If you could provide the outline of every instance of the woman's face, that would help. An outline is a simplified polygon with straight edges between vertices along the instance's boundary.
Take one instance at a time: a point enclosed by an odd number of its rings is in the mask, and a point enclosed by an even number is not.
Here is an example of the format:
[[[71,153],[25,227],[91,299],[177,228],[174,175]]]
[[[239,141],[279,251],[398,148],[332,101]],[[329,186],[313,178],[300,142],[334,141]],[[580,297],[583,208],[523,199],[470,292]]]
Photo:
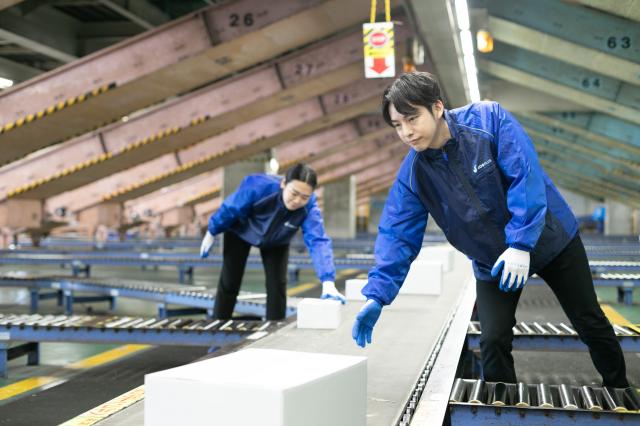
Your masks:
[[[281,185],[283,192],[283,198],[286,209],[293,211],[306,206],[310,199],[313,193],[313,188],[308,184],[299,180],[292,180],[287,184],[283,178]]]

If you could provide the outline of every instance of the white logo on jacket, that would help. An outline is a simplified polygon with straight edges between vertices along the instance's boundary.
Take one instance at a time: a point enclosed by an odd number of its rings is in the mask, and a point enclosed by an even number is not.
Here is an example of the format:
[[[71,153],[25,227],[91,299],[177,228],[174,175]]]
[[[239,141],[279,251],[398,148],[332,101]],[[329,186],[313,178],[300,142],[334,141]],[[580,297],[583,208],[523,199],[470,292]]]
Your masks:
[[[292,229],[297,229],[298,227],[294,225],[293,225],[288,221],[287,220],[284,224],[284,226]]]
[[[492,163],[492,159],[489,159],[484,162],[478,165],[474,165],[473,170],[474,173],[477,173],[478,171]]]

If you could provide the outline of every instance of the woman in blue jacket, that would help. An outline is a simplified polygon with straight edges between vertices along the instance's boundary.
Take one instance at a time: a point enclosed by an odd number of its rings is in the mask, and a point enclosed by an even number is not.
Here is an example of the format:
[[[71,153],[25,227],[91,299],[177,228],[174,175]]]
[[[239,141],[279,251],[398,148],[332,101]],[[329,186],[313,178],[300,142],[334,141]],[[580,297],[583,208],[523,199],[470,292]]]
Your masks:
[[[625,360],[613,330],[598,304],[586,255],[574,215],[539,163],[533,144],[518,122],[496,102],[480,102],[452,110],[445,110],[437,81],[429,73],[412,73],[401,76],[384,93],[382,107],[383,117],[388,124],[396,129],[401,140],[412,148],[403,162],[388,197],[381,219],[375,248],[376,266],[370,271],[367,285],[361,290],[368,300],[358,315],[353,328],[353,337],[362,348],[371,341],[372,330],[384,306],[393,301],[421,247],[428,216],[434,219],[452,245],[472,259],[476,279],[477,307],[482,329],[481,345],[484,380],[516,383],[516,376],[511,350],[517,303],[528,277],[537,273],[550,286],[583,341],[588,347],[595,366],[601,375],[605,386],[627,387]]]
[[[214,241],[214,236],[224,232],[223,253],[223,265],[215,299],[214,316],[219,319],[231,318],[235,305],[251,246],[260,248],[266,278],[267,304],[266,320],[279,320],[285,318],[287,268],[290,242],[298,229],[302,229],[304,241],[309,251],[318,277],[322,283],[322,298],[336,299],[344,303],[346,299],[335,288],[335,270],[331,242],[324,230],[322,218],[314,192],[317,182],[316,172],[305,164],[298,164],[288,171],[284,179],[263,174],[256,174],[245,177],[235,192],[225,199],[221,206],[210,218],[207,232],[201,244],[201,258],[207,257]]]

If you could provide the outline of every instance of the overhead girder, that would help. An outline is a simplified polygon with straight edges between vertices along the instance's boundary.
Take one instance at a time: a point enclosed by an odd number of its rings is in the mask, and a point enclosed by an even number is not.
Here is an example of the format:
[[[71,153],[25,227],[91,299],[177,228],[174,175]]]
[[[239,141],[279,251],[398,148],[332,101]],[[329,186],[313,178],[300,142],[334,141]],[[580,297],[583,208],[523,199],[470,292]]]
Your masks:
[[[367,169],[376,167],[383,162],[395,162],[399,165],[401,160],[406,154],[406,148],[402,147],[388,147],[378,152],[364,157],[356,161],[351,162],[348,166],[339,169],[335,169],[330,172],[323,175],[318,181],[323,185],[324,185],[334,182],[352,174],[356,174]]]
[[[209,7],[57,69],[15,87],[0,94],[0,108],[3,112],[4,124],[0,139],[4,146],[20,141],[37,140],[40,146],[46,146],[85,132],[145,107],[248,68],[362,22],[362,13],[355,0],[300,1],[274,0],[267,2],[256,0],[241,0],[228,4]],[[233,16],[244,17],[239,24],[233,20]]]
[[[119,191],[107,192],[101,197],[101,201],[121,202],[141,196],[164,186],[175,183],[209,170],[227,165],[234,162],[265,151],[289,140],[299,138],[356,116],[375,110],[379,103],[379,94],[382,89],[382,84],[378,82],[373,82],[369,85],[380,85],[377,91],[371,89],[366,93],[369,97],[351,104],[336,111],[329,112],[325,115],[315,115],[311,117],[300,117],[300,107],[289,115],[301,120],[302,124],[260,139],[253,140],[241,145],[230,145],[216,151],[209,150],[209,154],[202,155],[198,150],[202,148],[198,145],[179,157],[183,159],[183,164],[165,172],[148,178],[143,181],[132,183]],[[276,128],[284,126],[288,121],[283,119]]]
[[[323,174],[330,170],[350,163],[354,158],[358,158],[364,155],[370,155],[375,152],[386,148],[390,146],[397,146],[397,140],[394,134],[390,134],[386,129],[386,136],[374,139],[355,146],[350,145],[347,149],[324,156],[324,158],[314,159],[311,163],[314,168],[319,174]]]
[[[640,81],[636,71],[638,64],[626,59],[621,58],[568,41],[560,37],[556,37],[523,25],[497,17],[491,16],[489,20],[489,29],[491,34],[496,40],[549,57],[629,83],[637,85]]]
[[[541,162],[545,168],[549,170],[549,174],[555,179],[560,178],[557,182],[560,186],[580,188],[584,194],[585,191],[592,196],[595,195],[601,198],[610,198],[615,199],[634,208],[640,208],[640,204],[637,200],[638,196],[631,196],[614,188],[607,184],[582,174],[579,170],[577,171],[572,168],[567,168],[552,161],[541,158]]]
[[[592,156],[586,155],[580,152],[567,150],[557,146],[554,142],[550,142],[547,138],[537,137],[529,133],[534,137],[536,149],[539,153],[550,153],[562,159],[563,163],[580,166],[585,168],[584,174],[590,174],[592,177],[602,179],[607,181],[621,190],[633,190],[637,188],[640,195],[640,186],[638,186],[638,179],[627,175],[623,175],[614,173],[610,165]]]
[[[0,39],[7,41],[63,63],[67,63],[77,59],[78,47],[74,32],[74,20],[63,14],[53,10],[48,13],[46,17],[30,16],[26,19],[14,10],[0,11]],[[21,105],[29,104],[30,100],[23,97],[18,103],[10,106],[0,101],[0,108],[3,112],[2,122],[12,121],[13,112],[17,109],[21,109]],[[0,96],[4,95],[4,91]]]
[[[275,155],[283,170],[298,162],[306,162],[320,159],[337,152],[386,136],[387,127],[379,115],[366,115],[355,119],[348,123],[309,136],[296,141],[282,144],[275,149]]]
[[[617,184],[612,183],[602,177],[586,171],[584,165],[567,161],[566,156],[561,156],[557,152],[539,149],[541,163],[545,168],[551,166],[563,170],[568,174],[570,173],[583,179],[586,184],[587,182],[595,187],[606,189],[611,193],[615,193],[619,197],[629,198],[631,200],[640,200],[640,191],[627,188]]]
[[[635,41],[640,39],[640,29],[636,23],[590,9],[554,0],[523,0],[516,2],[505,0],[489,0],[489,28],[495,39],[566,62],[633,84],[640,84],[640,77],[637,70],[640,56],[640,48]]]
[[[538,137],[543,137],[556,144],[581,153],[594,156],[605,162],[610,163],[612,167],[620,167],[620,172],[626,171],[627,174],[640,173],[640,157],[635,158],[626,151],[622,151],[603,146],[586,139],[577,137],[558,128],[552,127],[534,120],[521,116],[519,121],[524,127],[528,134]]]
[[[80,186],[105,176],[113,174],[150,159],[182,148],[233,128],[253,119],[343,86],[361,78],[361,58],[355,62],[362,53],[356,47],[361,35],[351,34],[280,61],[275,65],[204,89],[125,122],[110,127],[95,135],[88,135],[54,148],[59,159],[54,165],[48,159],[52,152],[48,151],[39,157],[27,160],[24,166],[35,169],[26,183],[24,174],[14,166],[7,181],[14,182],[14,186],[6,189],[9,196],[25,198],[45,198]],[[320,98],[330,109],[343,104],[352,96],[346,93],[347,98],[330,99],[325,96]],[[312,70],[300,75],[299,68],[301,64]],[[333,54],[330,59],[325,59],[332,50]],[[284,81],[285,87],[282,91],[280,81]]]
[[[557,96],[568,99],[576,103],[593,108],[596,104],[600,111],[640,125],[640,86],[624,83],[606,76],[528,51],[501,43],[496,42],[494,51],[480,57],[478,63],[481,70],[497,77]]]
[[[605,12],[625,18],[637,21],[640,21],[640,0],[573,0],[573,1],[592,8],[599,9]]]
[[[192,198],[210,190],[215,188],[219,188],[222,182],[222,169],[217,169],[192,178],[171,186],[166,187],[137,199],[128,201],[124,206],[126,211],[141,216],[148,216],[148,213],[157,214],[169,209],[185,205]]]
[[[632,159],[640,159],[640,142],[633,141],[640,141],[640,128],[630,123],[600,114],[592,113],[579,113],[543,114],[532,112],[519,112],[515,114],[520,120],[523,118],[540,123],[553,129],[570,133],[605,148],[626,154]],[[629,131],[627,135],[621,134],[620,130],[623,124],[627,125]],[[617,131],[609,133],[608,128]]]

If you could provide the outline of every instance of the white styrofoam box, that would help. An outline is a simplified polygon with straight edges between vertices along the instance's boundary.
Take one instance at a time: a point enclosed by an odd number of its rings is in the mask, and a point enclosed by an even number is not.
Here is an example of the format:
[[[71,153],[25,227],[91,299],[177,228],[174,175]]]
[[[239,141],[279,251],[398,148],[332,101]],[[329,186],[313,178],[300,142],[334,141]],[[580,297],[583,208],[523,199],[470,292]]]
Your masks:
[[[417,259],[435,261],[439,261],[443,263],[443,272],[449,272],[453,268],[456,250],[450,245],[446,244],[447,245],[424,246],[419,253]]]
[[[324,299],[305,298],[297,304],[297,328],[325,329],[335,329],[341,324],[342,315],[341,302],[336,300]]]
[[[366,297],[361,293],[362,288],[367,284],[368,280],[366,279],[347,279],[345,285],[345,296],[347,300],[365,301]]]
[[[400,294],[440,295],[442,289],[443,269],[443,263],[438,261],[416,259],[411,265],[409,272],[400,290]]]
[[[144,426],[186,425],[193,426],[205,425],[266,426],[366,426],[366,358],[362,357],[265,349],[248,349],[155,373],[145,375]]]

